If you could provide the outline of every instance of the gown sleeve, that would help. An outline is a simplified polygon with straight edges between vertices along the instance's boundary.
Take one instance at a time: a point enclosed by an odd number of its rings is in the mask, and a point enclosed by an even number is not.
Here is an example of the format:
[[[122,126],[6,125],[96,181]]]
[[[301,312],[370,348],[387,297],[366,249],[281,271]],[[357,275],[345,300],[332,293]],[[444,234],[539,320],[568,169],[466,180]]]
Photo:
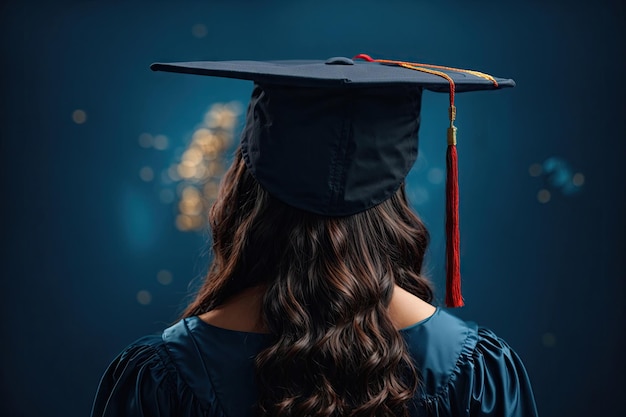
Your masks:
[[[201,415],[201,413],[194,414],[187,408],[195,408],[193,398],[185,398],[189,393],[181,391],[175,368],[168,358],[164,347],[158,344],[159,337],[155,336],[142,339],[129,346],[114,360],[105,372],[100,382],[92,410],[91,417],[161,417],[195,415]],[[187,410],[182,410],[177,404],[186,404]]]
[[[448,393],[450,415],[473,417],[501,416],[514,417],[534,417],[538,415],[529,377],[520,358],[510,347],[507,343],[488,329],[478,328],[478,340],[473,351],[466,354],[459,364]]]

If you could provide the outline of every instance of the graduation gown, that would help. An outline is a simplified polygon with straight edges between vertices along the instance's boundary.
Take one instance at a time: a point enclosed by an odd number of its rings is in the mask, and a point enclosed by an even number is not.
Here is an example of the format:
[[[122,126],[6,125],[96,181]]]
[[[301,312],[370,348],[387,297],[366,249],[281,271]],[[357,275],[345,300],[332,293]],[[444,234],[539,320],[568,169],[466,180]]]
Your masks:
[[[92,412],[92,417],[200,417],[235,417],[252,416],[257,397],[254,374],[254,356],[271,342],[268,335],[228,330],[209,325],[197,317],[183,319],[160,334],[144,337],[127,347],[108,367],[99,385]],[[520,358],[506,343],[491,331],[461,320],[439,308],[432,316],[401,331],[420,374],[421,384],[410,406],[412,417],[477,416],[534,417],[537,412],[529,379]]]

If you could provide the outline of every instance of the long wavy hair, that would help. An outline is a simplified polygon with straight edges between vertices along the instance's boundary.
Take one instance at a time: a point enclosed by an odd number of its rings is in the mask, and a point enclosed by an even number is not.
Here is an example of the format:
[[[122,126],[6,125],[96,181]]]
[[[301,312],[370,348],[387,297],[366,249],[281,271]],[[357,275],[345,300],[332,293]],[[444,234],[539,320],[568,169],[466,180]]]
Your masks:
[[[261,285],[266,288],[259,314],[267,330],[274,336],[272,344],[256,356],[256,368],[259,392],[258,407],[260,416],[309,416],[314,417],[407,416],[409,403],[418,385],[418,376],[404,341],[389,317],[388,309],[395,283],[428,303],[434,296],[430,284],[420,273],[429,237],[424,225],[408,206],[403,186],[388,200],[364,212],[344,217],[327,217],[298,210],[277,200],[264,191],[248,171],[238,149],[234,162],[224,177],[217,200],[209,212],[214,259],[204,282],[193,301],[183,313],[183,317],[198,315],[214,309],[242,290]]]

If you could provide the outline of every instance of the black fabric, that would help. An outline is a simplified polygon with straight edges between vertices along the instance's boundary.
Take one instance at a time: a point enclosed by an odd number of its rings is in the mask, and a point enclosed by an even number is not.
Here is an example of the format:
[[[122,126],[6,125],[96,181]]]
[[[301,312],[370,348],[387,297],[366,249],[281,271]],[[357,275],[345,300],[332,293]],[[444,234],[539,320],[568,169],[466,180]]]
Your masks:
[[[309,88],[268,85],[256,85],[249,106],[245,129],[242,136],[242,149],[246,165],[265,190],[278,199],[292,206],[322,215],[343,216],[363,211],[389,198],[400,186],[417,157],[417,135],[420,117],[421,89],[414,86],[372,87],[346,90],[334,88]]]
[[[242,151],[248,168],[265,190],[286,204],[306,211],[329,216],[345,216],[364,211],[386,200],[399,188],[417,157],[417,134],[420,122],[421,95],[424,89],[449,92],[449,81],[440,76],[397,66],[368,62],[355,62],[348,58],[337,57],[322,61],[274,61],[270,62],[244,61],[156,63],[151,66],[153,70],[251,80],[255,82],[242,139]],[[456,92],[493,89],[514,86],[513,80],[497,78],[498,87],[489,79],[469,73],[445,70],[455,83]]]
[[[347,87],[352,86],[359,87],[365,85],[415,84],[432,91],[443,92],[449,91],[449,82],[440,76],[391,65],[350,60],[346,58],[332,58],[326,61],[316,60],[284,61],[215,61],[156,63],[151,65],[151,70],[250,80],[261,83],[315,87],[342,86]],[[442,70],[452,78],[456,85],[456,92],[497,89],[491,81],[471,74],[454,71]],[[495,77],[499,88],[515,86],[513,80]],[[342,62],[354,62],[351,64],[342,64]]]

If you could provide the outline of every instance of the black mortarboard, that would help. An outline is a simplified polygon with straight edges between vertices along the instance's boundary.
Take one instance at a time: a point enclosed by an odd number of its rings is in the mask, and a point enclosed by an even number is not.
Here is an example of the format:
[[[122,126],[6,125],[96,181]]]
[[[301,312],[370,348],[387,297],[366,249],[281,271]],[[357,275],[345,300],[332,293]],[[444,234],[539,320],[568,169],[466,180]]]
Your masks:
[[[450,126],[448,130],[447,233],[448,248],[447,253],[448,287],[446,303],[451,306],[462,306],[460,290],[458,222],[458,187],[456,177],[456,138],[454,96],[456,92],[496,89],[515,86],[513,80],[497,78],[475,71],[389,60],[375,60],[362,53],[353,59],[338,57],[322,61],[212,61],[151,64],[153,70],[241,79],[255,81],[241,142],[243,155],[248,168],[263,188],[276,198],[293,207],[326,216],[346,216],[366,210],[386,200],[398,189],[416,160],[420,117],[421,96],[424,89],[450,93]]]

